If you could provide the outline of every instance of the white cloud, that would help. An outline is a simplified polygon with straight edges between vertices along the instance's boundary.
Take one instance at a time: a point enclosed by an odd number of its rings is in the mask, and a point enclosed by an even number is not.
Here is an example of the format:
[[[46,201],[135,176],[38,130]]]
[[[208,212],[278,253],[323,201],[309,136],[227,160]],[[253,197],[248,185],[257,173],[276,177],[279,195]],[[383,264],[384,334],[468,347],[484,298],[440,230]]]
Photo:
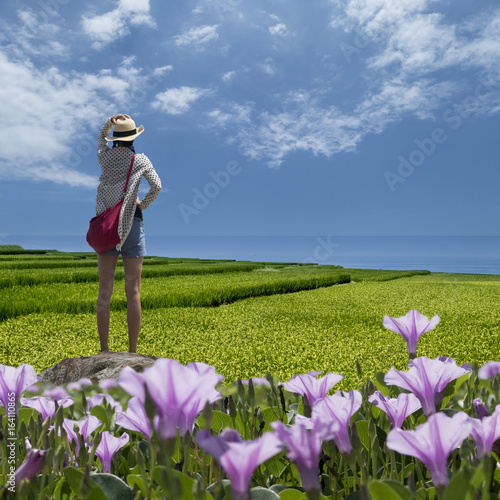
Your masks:
[[[224,82],[228,82],[232,80],[236,73],[235,71],[228,71],[230,72],[226,72],[222,77],[222,79]]]
[[[279,167],[287,155],[299,151],[306,151],[316,155],[322,155],[329,157],[337,153],[353,151],[362,139],[368,134],[381,132],[391,123],[399,121],[405,116],[412,115],[422,119],[430,117],[444,99],[455,91],[453,84],[444,83],[434,84],[430,81],[418,82],[410,86],[397,81],[385,83],[377,94],[366,97],[351,111],[342,111],[336,106],[324,106],[307,91],[290,92],[283,102],[283,106],[274,113],[263,111],[256,115],[251,116],[251,106],[242,106],[239,114],[236,104],[231,104],[232,111],[226,113],[219,108],[210,113],[213,125],[222,128],[229,128],[237,124],[239,130],[229,138],[230,142],[238,144],[240,151],[251,159],[265,161],[270,167]]]
[[[244,15],[240,12],[239,7],[241,7],[241,0],[200,0],[200,5],[197,6],[193,13],[198,14],[205,14],[206,11],[210,11],[211,14],[215,13],[221,18],[225,18],[232,17],[238,19],[242,19]]]
[[[157,94],[155,99],[152,104],[153,108],[158,109],[168,114],[177,115],[188,111],[193,103],[203,96],[210,92],[210,90],[193,87],[181,86],[183,87],[169,89],[164,92]]]
[[[175,38],[175,44],[178,46],[194,46],[198,48],[211,41],[218,38],[218,34],[217,31],[218,25],[209,26],[205,25],[206,26],[194,27],[181,35],[180,35]]]
[[[94,40],[92,47],[99,50],[116,40],[130,33],[129,25],[135,26],[144,25],[151,27],[156,27],[156,23],[149,13],[150,9],[149,0],[119,0],[115,9],[104,14],[92,16],[88,15],[82,17],[82,26],[85,34]]]
[[[449,23],[444,14],[433,11],[436,0],[331,0],[336,7],[331,27],[350,31],[355,30],[365,37],[366,44],[377,50],[376,55],[371,55],[372,51],[366,51],[370,56],[368,62],[371,68],[378,69],[391,68],[392,72],[399,71],[402,77],[418,77],[446,68],[478,68],[489,72],[492,67],[498,67],[500,60],[500,12],[498,8],[491,11],[486,19],[483,12],[476,18],[469,19],[461,23]]]
[[[259,65],[264,72],[265,73],[270,76],[274,76],[276,73],[276,67],[273,59],[271,58],[266,58],[265,62]]]
[[[373,35],[381,33],[398,25],[402,20],[407,19],[419,12],[422,12],[436,0],[331,0],[331,2],[336,8],[330,24],[333,28],[341,27],[348,31],[359,26],[364,27],[368,33]]]
[[[135,101],[144,99],[145,93],[161,83],[161,76],[155,74],[153,69],[149,75],[133,66],[133,60],[124,61],[123,66],[129,68],[119,75],[109,70],[103,70],[95,74],[90,74],[73,71],[66,73],[54,67],[44,70],[39,69],[27,59],[17,62],[0,51],[0,108],[8,119],[8,124],[2,132],[0,152],[0,178],[22,178],[37,181],[43,180],[83,187],[94,188],[97,184],[97,178],[80,170],[90,157],[94,162],[96,143],[96,129],[117,106],[132,106]]]
[[[48,16],[42,16],[30,8],[17,11],[19,23],[7,23],[4,21],[0,21],[0,29],[2,33],[0,40],[3,44],[3,50],[15,57],[23,59],[26,55],[47,58],[68,59],[70,56],[67,46],[61,41],[62,35],[59,27],[55,22],[50,22]],[[54,13],[52,21],[57,21],[57,13]]]
[[[279,23],[274,26],[268,28],[271,35],[280,36],[287,36],[288,34],[287,26],[283,23]]]
[[[247,124],[247,125],[251,123],[251,118],[252,106],[248,104],[242,105],[234,102],[225,104],[224,107],[216,108],[207,114],[211,120],[211,124],[216,127],[225,128],[228,126]]]

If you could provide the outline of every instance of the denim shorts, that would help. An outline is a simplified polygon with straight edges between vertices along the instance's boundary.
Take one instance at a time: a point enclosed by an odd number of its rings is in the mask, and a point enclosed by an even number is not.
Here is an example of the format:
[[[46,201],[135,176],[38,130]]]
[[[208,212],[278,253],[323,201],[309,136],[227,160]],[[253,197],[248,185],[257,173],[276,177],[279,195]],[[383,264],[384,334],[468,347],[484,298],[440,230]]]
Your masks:
[[[119,251],[114,248],[104,253],[107,255],[119,256],[120,252],[123,258],[138,258],[146,255],[145,238],[143,224],[143,219],[134,216],[131,230],[124,243]]]

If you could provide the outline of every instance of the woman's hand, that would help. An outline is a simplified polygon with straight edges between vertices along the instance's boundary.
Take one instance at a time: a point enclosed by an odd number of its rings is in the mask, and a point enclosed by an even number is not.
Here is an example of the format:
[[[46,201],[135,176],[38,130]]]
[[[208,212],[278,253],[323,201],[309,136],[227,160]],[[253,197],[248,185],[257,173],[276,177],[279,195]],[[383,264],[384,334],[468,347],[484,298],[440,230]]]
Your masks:
[[[109,119],[111,120],[113,124],[116,124],[117,120],[121,120],[130,119],[130,116],[125,114],[117,114],[119,115],[115,115]]]

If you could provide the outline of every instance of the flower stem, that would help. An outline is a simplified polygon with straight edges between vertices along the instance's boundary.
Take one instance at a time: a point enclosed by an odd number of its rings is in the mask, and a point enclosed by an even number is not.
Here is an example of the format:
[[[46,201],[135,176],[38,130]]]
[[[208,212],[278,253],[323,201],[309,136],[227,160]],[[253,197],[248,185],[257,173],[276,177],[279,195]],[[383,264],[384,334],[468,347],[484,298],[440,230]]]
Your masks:
[[[307,490],[306,492],[308,500],[320,500],[321,497],[320,490],[316,489],[310,489],[312,490]]]
[[[346,496],[350,491],[348,475],[348,464],[346,459],[344,462],[344,496]]]
[[[352,471],[353,477],[353,491],[357,490],[358,482],[358,477],[356,465],[356,460],[355,453],[353,452],[350,458],[350,467]]]
[[[391,479],[395,480],[399,479],[398,476],[396,460],[395,453],[392,449],[390,452],[391,471],[390,476]]]
[[[191,445],[191,439],[192,441],[191,435],[188,431],[186,433],[182,439],[183,451],[183,473],[188,475],[189,469],[189,453]]]
[[[481,500],[490,500],[490,492],[493,479],[493,474],[496,463],[496,460],[491,458],[488,456],[484,456],[482,460],[482,464],[484,475],[484,485],[482,489],[482,493]]]

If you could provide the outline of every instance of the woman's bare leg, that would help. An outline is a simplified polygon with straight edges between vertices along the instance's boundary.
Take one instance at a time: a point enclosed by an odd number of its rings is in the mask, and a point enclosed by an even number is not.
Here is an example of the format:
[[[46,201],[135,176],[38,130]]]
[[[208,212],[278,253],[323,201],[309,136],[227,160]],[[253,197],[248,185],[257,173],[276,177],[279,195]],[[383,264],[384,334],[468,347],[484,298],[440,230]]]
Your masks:
[[[103,254],[98,254],[99,289],[96,307],[97,325],[100,342],[101,352],[109,352],[108,342],[110,318],[110,302],[113,290],[114,281],[118,256],[114,256]]]
[[[129,342],[129,352],[135,353],[137,350],[137,346],[141,322],[141,310],[140,293],[141,277],[143,257],[136,258],[123,258],[123,262],[125,275],[125,291],[127,299],[127,319]]]

